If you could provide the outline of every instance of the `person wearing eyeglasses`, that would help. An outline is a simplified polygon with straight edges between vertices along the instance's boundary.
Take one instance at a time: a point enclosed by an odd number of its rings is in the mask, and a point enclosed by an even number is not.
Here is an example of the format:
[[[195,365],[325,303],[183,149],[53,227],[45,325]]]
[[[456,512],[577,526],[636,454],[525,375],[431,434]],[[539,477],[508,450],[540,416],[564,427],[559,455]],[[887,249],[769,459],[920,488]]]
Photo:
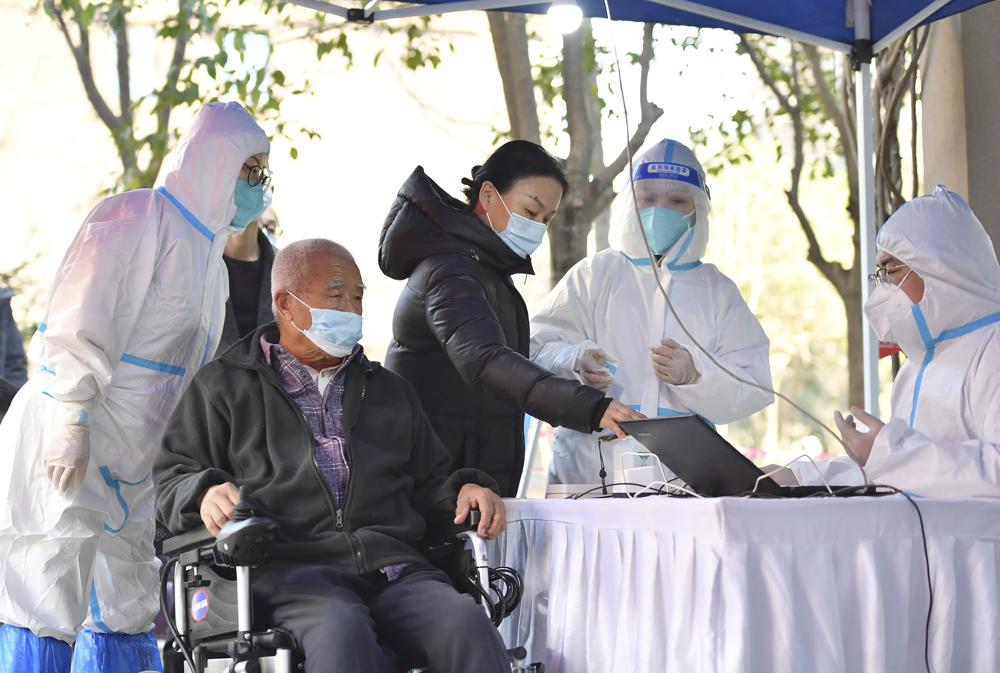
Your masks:
[[[277,251],[265,226],[266,222],[276,222],[271,205],[273,194],[272,174],[265,168],[259,165],[255,157],[247,161],[248,183],[254,185],[261,184],[264,189],[264,210],[248,224],[244,230],[232,235],[227,241],[223,256],[229,283],[229,297],[226,304],[226,314],[221,338],[216,353],[217,357],[260,326],[274,321],[271,298],[271,285],[270,278],[274,260]]]
[[[101,200],[86,217],[52,281],[42,322],[28,350],[39,371],[20,389],[0,427],[0,579],[0,671],[27,670],[50,673],[111,671],[101,662],[126,661],[129,670],[161,670],[156,641],[150,629],[158,607],[158,562],[154,555],[154,492],[149,475],[169,417],[193,375],[215,351],[222,331],[227,289],[222,253],[229,236],[244,229],[262,210],[270,140],[244,108],[237,103],[211,103],[202,108],[175,153],[173,165],[158,188],[129,191]]]
[[[875,286],[864,310],[879,340],[898,344],[907,357],[892,387],[892,418],[886,423],[860,409],[852,407],[850,415],[835,414],[835,421],[845,443],[859,463],[865,466],[870,482],[890,485],[926,496],[1000,496],[1000,268],[993,243],[974,213],[960,196],[939,185],[931,195],[919,197],[903,205],[883,226],[877,238],[877,268],[869,278]],[[793,465],[796,480],[802,483],[860,483],[861,474],[848,458],[838,458],[816,464],[823,476],[811,465]]]

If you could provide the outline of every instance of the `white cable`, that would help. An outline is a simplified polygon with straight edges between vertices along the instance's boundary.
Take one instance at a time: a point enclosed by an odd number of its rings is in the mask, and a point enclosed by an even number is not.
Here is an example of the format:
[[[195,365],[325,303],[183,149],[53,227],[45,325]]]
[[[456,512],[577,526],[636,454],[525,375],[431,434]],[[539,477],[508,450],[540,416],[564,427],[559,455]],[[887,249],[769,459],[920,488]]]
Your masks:
[[[713,364],[730,377],[738,382],[771,394],[784,401],[825,430],[839,443],[861,472],[865,485],[870,484],[864,467],[840,436],[826,424],[783,394],[759,383],[739,376],[721,363],[704,347],[692,335],[676,311],[663,285],[658,264],[647,238],[642,236],[658,288],[663,297],[670,312],[686,336]],[[633,156],[631,146],[631,131],[622,75],[622,70],[615,35],[615,23],[611,15],[609,0],[604,0],[611,36],[612,50],[615,61],[625,128],[629,186],[633,200],[634,214],[638,217],[638,201],[635,189]]]
[[[815,461],[807,454],[803,454],[784,464],[777,467],[773,470],[764,473],[757,478],[753,489],[750,493],[756,493],[762,479],[768,478],[782,470],[788,469],[788,466],[803,458],[807,459],[813,466],[822,481],[828,492],[832,495],[833,491],[830,485],[819,469]]]
[[[684,486],[668,482],[662,486],[666,488],[683,492],[693,496],[700,499],[704,499],[704,496]]]
[[[663,464],[656,455],[648,452],[622,452],[619,457],[619,465],[623,481],[627,483],[629,478],[626,472],[631,470],[642,469],[647,466],[633,467],[626,471],[624,460],[625,456],[636,456],[640,458],[644,461],[651,457],[655,460],[660,473],[661,478],[643,486],[640,490],[634,493],[628,490],[626,485],[626,495],[631,499],[635,499],[648,490],[652,492],[656,490],[657,484],[661,488],[667,488],[683,492],[698,498],[703,498],[705,497],[683,486],[671,483],[666,477]]]

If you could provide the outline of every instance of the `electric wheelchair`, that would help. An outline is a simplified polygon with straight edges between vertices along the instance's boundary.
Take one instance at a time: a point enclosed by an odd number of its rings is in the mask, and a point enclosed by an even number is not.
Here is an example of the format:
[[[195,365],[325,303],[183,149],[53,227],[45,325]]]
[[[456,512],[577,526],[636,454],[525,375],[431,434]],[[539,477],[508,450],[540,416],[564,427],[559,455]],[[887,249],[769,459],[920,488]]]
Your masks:
[[[255,623],[252,614],[252,570],[266,561],[277,527],[269,518],[255,516],[245,497],[216,539],[204,528],[173,537],[163,527],[157,530],[156,553],[167,558],[162,571],[160,590],[161,607],[172,636],[163,646],[164,673],[308,673],[295,640],[289,632]],[[423,550],[429,561],[447,573],[460,591],[473,595],[496,626],[516,607],[521,595],[521,577],[511,568],[489,568],[484,541],[475,533],[480,513],[472,511],[467,529]],[[525,664],[526,650],[518,647],[508,650],[512,673],[544,673],[543,663]],[[421,662],[400,662],[399,671],[434,673],[422,667]],[[168,601],[168,583],[173,580],[173,597]]]

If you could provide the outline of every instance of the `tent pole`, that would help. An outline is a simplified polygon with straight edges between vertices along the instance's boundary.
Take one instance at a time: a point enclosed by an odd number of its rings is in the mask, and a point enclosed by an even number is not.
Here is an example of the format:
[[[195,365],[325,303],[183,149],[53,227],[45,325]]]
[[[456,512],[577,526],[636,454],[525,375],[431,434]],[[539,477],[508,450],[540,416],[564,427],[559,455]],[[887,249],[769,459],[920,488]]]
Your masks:
[[[401,18],[409,18],[444,14],[454,12],[478,10],[497,10],[515,7],[525,7],[525,0],[462,0],[457,2],[451,2],[427,5],[412,5],[390,9],[374,11],[371,16],[374,20],[379,21]]]
[[[870,37],[870,8],[868,0],[854,0],[855,44],[852,54],[852,66],[857,72],[855,79],[856,91],[857,158],[859,183],[860,251],[861,297],[863,304],[867,302],[871,291],[867,276],[874,269],[876,229],[874,174],[874,132],[873,125],[875,112],[872,97],[872,43]],[[864,401],[866,410],[875,416],[879,414],[878,341],[866,317],[862,316],[863,339]]]
[[[348,8],[342,7],[323,0],[289,0],[290,3],[317,11],[338,16],[346,19],[348,15]]]

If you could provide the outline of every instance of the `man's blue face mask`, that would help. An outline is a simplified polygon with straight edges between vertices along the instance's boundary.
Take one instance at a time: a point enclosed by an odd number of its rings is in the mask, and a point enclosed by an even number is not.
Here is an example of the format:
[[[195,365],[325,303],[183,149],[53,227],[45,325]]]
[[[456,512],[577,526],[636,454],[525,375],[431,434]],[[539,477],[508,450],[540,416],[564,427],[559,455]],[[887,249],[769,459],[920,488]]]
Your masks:
[[[639,213],[645,235],[654,254],[661,256],[677,243],[680,239],[691,227],[691,221],[694,217],[694,212],[686,213],[668,208],[658,207],[642,208]]]
[[[363,319],[359,314],[331,309],[318,309],[310,306],[293,294],[289,292],[291,296],[309,309],[312,321],[310,328],[304,330],[291,323],[319,348],[332,357],[345,357],[351,353],[362,337]]]
[[[246,179],[237,179],[235,194],[235,202],[237,210],[230,225],[239,230],[245,229],[251,221],[258,217],[265,208],[264,185],[260,183],[251,187]]]

